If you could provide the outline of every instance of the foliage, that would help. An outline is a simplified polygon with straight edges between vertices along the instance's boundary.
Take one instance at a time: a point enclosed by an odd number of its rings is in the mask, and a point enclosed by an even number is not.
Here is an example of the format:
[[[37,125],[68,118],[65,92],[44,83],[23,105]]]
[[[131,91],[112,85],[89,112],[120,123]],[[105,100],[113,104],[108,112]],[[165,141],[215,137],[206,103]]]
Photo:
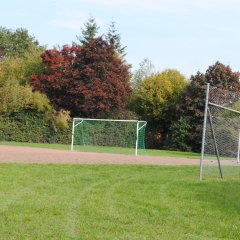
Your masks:
[[[131,79],[132,87],[133,85],[134,90],[136,90],[140,83],[145,79],[150,76],[154,74],[154,66],[150,60],[146,58],[139,64],[139,68],[135,71]]]
[[[186,88],[187,84],[185,77],[176,70],[166,70],[162,72],[154,74],[145,79],[140,83],[138,87],[134,93],[131,103],[131,108],[144,120],[148,121],[148,128],[147,141],[149,145],[148,147],[158,147],[161,145],[165,144],[166,139],[168,130],[171,120],[173,120],[175,116],[175,106],[177,103],[181,94]]]
[[[178,109],[177,113],[179,117],[184,115],[188,118],[192,126],[191,129],[190,134],[193,140],[190,143],[191,150],[200,151],[202,130],[203,119],[204,113],[205,97],[206,84],[209,83],[213,86],[220,88],[220,89],[233,90],[240,91],[240,84],[239,80],[240,72],[233,72],[229,66],[226,66],[219,62],[217,62],[208,68],[205,74],[199,72],[195,75],[190,77],[191,82],[178,105]]]
[[[29,53],[25,53],[21,58],[15,58],[9,57],[0,62],[0,97],[1,101],[0,108],[0,113],[9,114],[14,112],[18,112],[24,109],[35,109],[42,112],[51,111],[53,110],[46,96],[38,92],[33,93],[28,80],[31,74],[35,72],[43,72],[44,70],[41,62],[40,53],[38,49]]]
[[[39,49],[31,49],[31,51],[26,53],[21,57],[10,57],[6,58],[0,62],[0,108],[1,134],[4,139],[19,141],[52,141],[55,135],[52,130],[56,132],[61,130],[64,131],[69,127],[69,113],[63,110],[57,111],[52,107],[47,96],[39,92],[33,92],[32,88],[29,84],[29,77],[34,73],[42,73],[45,71],[44,66],[41,62],[40,51]],[[41,131],[40,128],[44,128]],[[52,133],[48,133],[49,130]]]
[[[39,142],[58,143],[70,143],[71,131],[69,127],[68,128],[55,125],[53,119],[47,119],[44,115],[44,113],[38,112],[35,110],[23,110],[20,112],[15,112],[7,115],[1,114],[0,117],[0,141],[7,141],[30,142],[36,142],[41,143]]]
[[[177,121],[174,121],[172,125],[171,123],[170,130],[171,135],[170,137],[169,146],[173,149],[177,149],[183,151],[190,151],[190,142],[193,140],[190,133],[191,131],[191,124],[187,118],[183,116]]]
[[[71,118],[69,112],[64,110],[65,109],[62,109],[58,111],[53,111],[53,112],[48,114],[48,119],[51,120],[52,123],[54,127],[55,131],[56,132],[63,129],[70,129],[69,122],[70,124]]]
[[[16,84],[11,84],[7,83],[2,87],[0,87],[0,99],[1,97],[0,113],[10,114],[14,112],[18,112],[24,109],[35,109],[43,112],[49,111],[53,110],[46,96],[38,92],[33,93],[31,87],[26,87]]]
[[[121,42],[121,37],[119,33],[118,34],[115,24],[116,24],[113,20],[110,26],[109,30],[106,36],[106,39],[109,44],[113,45],[116,50],[117,54],[123,58],[123,57],[127,55],[126,54],[125,52],[126,46],[122,47]]]
[[[70,111],[72,116],[91,117],[103,116],[111,112],[116,112],[124,109],[131,94],[131,89],[129,83],[129,66],[122,60],[116,57],[114,47],[106,42],[101,37],[90,41],[82,46],[74,44],[70,47],[65,45],[61,50],[54,49],[45,51],[42,55],[42,59],[43,63],[48,69],[45,74],[36,74],[32,75],[30,80],[35,90],[43,92],[50,98],[52,103],[58,108],[62,108]]]
[[[169,114],[173,115],[172,111],[174,108],[182,91],[184,90],[187,84],[185,77],[175,70],[166,70],[162,72],[154,74],[150,76],[141,82],[136,92],[133,97],[133,104],[138,114],[148,121],[158,121],[169,122]]]
[[[116,55],[122,59],[126,56],[125,50],[126,46],[123,47],[121,44],[121,37],[119,33],[117,31],[116,24],[113,20],[109,27],[109,29],[107,33],[101,36],[108,44],[113,46],[115,50]],[[81,28],[82,31],[80,36],[76,36],[79,41],[81,45],[85,45],[91,41],[92,40],[99,38],[100,36],[98,33],[99,29],[100,29],[95,20],[95,18],[91,17],[90,17],[86,23],[85,23],[83,28]]]
[[[92,17],[91,16],[85,24],[84,23],[84,28],[80,29],[82,30],[82,36],[77,36],[77,38],[81,44],[85,45],[86,44],[90,41],[98,37],[97,35],[99,30],[99,28],[94,18]]]
[[[113,119],[120,119],[135,120],[140,120],[138,115],[133,111],[126,109],[122,110],[116,112],[112,112],[105,116],[106,118]]]
[[[12,57],[20,57],[24,56],[24,54],[33,48],[40,48],[38,42],[39,41],[36,41],[34,37],[30,36],[27,30],[22,28],[19,28],[14,31],[13,30],[2,27],[0,27],[0,60],[1,58]]]
[[[226,90],[239,91],[240,89],[240,81],[239,83],[240,72],[233,72],[230,66],[226,66],[223,64],[219,62],[216,62],[216,63],[208,68],[205,74],[206,80],[206,82],[210,83],[211,86],[215,86]]]

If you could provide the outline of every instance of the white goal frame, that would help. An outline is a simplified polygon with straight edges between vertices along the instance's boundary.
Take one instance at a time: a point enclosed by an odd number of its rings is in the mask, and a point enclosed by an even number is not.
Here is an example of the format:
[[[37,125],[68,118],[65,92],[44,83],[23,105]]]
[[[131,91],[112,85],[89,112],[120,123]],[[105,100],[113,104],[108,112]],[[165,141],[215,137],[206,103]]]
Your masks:
[[[147,121],[135,120],[131,120],[113,119],[102,119],[84,118],[73,118],[72,129],[72,134],[71,147],[71,151],[73,151],[74,141],[75,128],[79,125],[85,120],[91,121],[95,121],[112,122],[129,122],[136,123],[136,134],[135,151],[135,156],[139,155],[138,154],[138,148],[139,132],[141,129],[147,125]],[[144,123],[143,124],[140,128],[139,125],[140,123]],[[78,121],[79,122],[75,124],[76,121]]]

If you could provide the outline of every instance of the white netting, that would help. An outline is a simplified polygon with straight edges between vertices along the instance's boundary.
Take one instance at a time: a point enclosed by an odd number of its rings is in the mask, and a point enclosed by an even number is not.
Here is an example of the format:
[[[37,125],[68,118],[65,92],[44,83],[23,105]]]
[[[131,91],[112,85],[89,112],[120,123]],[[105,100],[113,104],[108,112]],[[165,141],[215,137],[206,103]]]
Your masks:
[[[97,152],[122,153],[127,154],[145,154],[145,130],[147,122],[143,121],[131,120],[119,120],[97,119],[82,119],[74,119],[73,126],[72,151],[73,150]]]
[[[223,176],[239,176],[240,171],[239,170],[238,158],[238,154],[240,126],[240,93],[238,92],[231,91],[220,89],[213,87],[209,87],[209,93],[208,108],[205,137],[205,142],[204,159],[206,160],[204,163],[204,174],[209,173],[213,174],[214,173],[218,175],[220,173],[217,159],[217,155],[219,155],[220,163]]]

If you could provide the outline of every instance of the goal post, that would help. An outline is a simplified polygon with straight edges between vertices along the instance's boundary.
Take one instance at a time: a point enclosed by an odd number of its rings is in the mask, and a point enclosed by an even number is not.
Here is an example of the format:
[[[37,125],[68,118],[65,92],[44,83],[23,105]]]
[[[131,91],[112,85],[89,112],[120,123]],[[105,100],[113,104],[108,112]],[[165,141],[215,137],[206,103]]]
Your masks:
[[[202,142],[200,164],[200,180],[203,180],[203,174],[212,176],[217,175],[221,177],[221,178],[229,176],[240,176],[240,167],[239,163],[240,147],[240,92],[236,91],[231,91],[211,86],[207,83],[206,92],[205,107],[203,125]]]
[[[80,118],[73,118],[72,128],[72,132],[71,151],[75,150],[93,152],[101,152],[118,153],[131,154],[138,155],[145,152],[145,131],[147,123],[146,121],[134,120],[103,119]]]

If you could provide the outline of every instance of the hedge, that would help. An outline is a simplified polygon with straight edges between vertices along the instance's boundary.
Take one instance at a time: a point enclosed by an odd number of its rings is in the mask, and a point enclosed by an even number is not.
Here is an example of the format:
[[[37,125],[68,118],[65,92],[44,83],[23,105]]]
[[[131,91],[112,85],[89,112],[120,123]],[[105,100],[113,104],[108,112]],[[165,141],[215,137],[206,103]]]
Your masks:
[[[10,115],[0,115],[0,141],[9,141],[24,142],[47,143],[58,143],[69,144],[71,140],[71,128],[65,129],[56,129],[51,121],[46,119],[43,113],[36,112],[30,111],[23,111],[21,112],[14,113]]]

